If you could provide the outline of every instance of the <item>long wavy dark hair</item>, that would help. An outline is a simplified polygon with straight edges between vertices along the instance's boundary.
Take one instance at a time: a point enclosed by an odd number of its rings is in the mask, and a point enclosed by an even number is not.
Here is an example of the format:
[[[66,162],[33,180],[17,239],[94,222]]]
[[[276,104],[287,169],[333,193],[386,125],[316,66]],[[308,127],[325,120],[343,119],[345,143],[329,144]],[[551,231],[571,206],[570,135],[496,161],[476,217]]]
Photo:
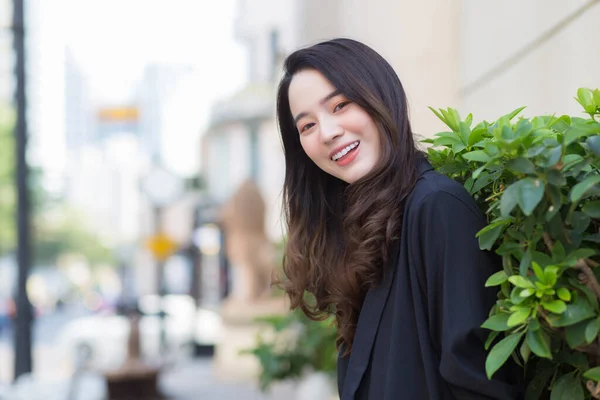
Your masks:
[[[350,39],[341,38],[327,41],[296,51],[286,58],[277,97],[277,118],[284,149],[286,166],[283,194],[283,210],[288,233],[284,254],[283,270],[284,276],[275,281],[289,294],[292,309],[298,307],[311,319],[320,320],[334,312],[338,328],[338,347],[343,344],[347,355],[351,350],[359,314],[366,292],[381,281],[385,264],[389,261],[392,241],[399,239],[402,221],[404,203],[416,180],[415,160],[417,153],[409,121],[406,97],[403,87],[394,70],[382,56],[366,45]],[[348,184],[322,171],[304,152],[289,106],[288,90],[294,74],[305,69],[313,69],[322,73],[332,85],[351,101],[366,110],[375,123],[381,136],[381,159],[372,171],[352,184]]]

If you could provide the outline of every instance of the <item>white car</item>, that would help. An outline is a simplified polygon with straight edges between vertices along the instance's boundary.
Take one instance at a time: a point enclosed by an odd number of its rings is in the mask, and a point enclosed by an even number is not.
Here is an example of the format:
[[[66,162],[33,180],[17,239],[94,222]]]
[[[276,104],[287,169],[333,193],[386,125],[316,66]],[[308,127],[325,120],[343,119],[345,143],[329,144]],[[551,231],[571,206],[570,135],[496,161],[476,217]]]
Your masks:
[[[213,344],[218,336],[220,317],[216,312],[203,309],[198,310],[192,297],[185,295],[164,295],[166,346],[165,358],[161,359],[160,350],[160,319],[158,315],[161,297],[154,295],[141,297],[138,303],[140,311],[144,314],[140,320],[140,348],[143,359],[149,362],[172,361],[191,354],[194,343],[203,344]],[[117,368],[127,359],[127,344],[131,325],[127,317],[119,315],[93,315],[74,320],[67,324],[60,333],[58,343],[65,351],[75,365],[78,359],[85,358],[87,366],[101,370]]]

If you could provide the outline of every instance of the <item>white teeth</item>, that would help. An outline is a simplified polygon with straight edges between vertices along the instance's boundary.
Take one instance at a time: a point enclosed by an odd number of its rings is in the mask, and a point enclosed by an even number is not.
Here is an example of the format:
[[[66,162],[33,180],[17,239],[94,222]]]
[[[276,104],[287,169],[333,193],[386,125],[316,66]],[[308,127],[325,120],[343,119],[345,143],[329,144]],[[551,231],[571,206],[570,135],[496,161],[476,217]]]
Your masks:
[[[357,147],[359,143],[358,141],[355,142],[349,145],[345,148],[333,155],[331,158],[334,161],[336,161],[345,155],[351,150]]]

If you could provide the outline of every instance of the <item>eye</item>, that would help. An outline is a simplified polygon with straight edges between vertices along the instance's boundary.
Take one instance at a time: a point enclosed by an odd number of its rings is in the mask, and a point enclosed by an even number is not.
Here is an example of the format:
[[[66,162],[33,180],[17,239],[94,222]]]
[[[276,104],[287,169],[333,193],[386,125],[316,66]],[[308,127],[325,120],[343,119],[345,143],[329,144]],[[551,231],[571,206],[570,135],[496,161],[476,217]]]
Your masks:
[[[350,101],[344,101],[339,103],[334,107],[333,112],[336,112],[344,108],[345,107],[349,104],[350,104]]]
[[[311,128],[316,124],[313,123],[308,123],[306,124],[300,128],[300,133],[304,132]]]

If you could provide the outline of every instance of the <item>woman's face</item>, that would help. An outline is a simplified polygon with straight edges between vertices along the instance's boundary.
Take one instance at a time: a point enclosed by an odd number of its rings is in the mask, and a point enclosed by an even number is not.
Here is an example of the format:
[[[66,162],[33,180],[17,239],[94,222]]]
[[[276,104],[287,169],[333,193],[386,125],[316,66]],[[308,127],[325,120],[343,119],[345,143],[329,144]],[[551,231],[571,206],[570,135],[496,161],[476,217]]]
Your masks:
[[[291,113],[299,133],[302,147],[311,160],[325,172],[350,184],[363,177],[373,169],[381,155],[380,134],[373,120],[367,112],[358,105],[350,101],[342,94],[317,70],[307,69],[296,73],[291,80],[288,94]]]

